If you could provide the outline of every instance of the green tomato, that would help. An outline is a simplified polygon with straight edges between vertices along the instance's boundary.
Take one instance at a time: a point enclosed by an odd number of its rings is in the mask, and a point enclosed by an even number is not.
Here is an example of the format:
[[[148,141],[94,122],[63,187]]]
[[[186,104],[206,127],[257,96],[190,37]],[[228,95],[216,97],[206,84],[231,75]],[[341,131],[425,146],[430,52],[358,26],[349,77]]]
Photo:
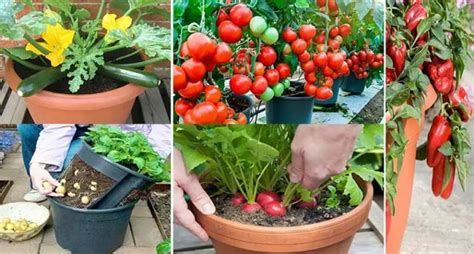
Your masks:
[[[267,28],[267,24],[264,18],[263,18],[259,16],[256,16],[252,18],[250,22],[250,28],[253,35],[258,36],[265,32],[265,31]]]
[[[269,27],[271,28],[266,29],[261,38],[263,42],[269,45],[273,45],[276,41],[277,42],[279,37],[277,29],[273,27]]]
[[[266,102],[271,100],[272,98],[273,100],[274,95],[275,95],[273,90],[271,89],[273,88],[268,87],[267,88],[264,93],[261,94],[260,97],[262,100]]]
[[[283,81],[282,84],[283,84],[285,89],[288,89],[290,86],[290,81],[287,79]]]
[[[272,88],[276,97],[280,97],[283,93],[285,88],[283,84],[281,83],[279,83],[272,87]]]

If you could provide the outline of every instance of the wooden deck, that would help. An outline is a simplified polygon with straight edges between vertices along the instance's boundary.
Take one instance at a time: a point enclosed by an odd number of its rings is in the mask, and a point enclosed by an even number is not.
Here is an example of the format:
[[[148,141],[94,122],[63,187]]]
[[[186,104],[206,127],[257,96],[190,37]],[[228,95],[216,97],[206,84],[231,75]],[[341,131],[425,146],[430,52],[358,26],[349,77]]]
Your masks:
[[[148,89],[136,100],[130,116],[126,123],[134,123],[138,124],[142,123],[169,124],[171,117],[171,111],[170,96],[171,92],[170,69],[164,68],[159,69],[157,68],[154,70],[163,81],[162,85],[158,88]],[[34,123],[29,113],[23,100],[9,88],[5,81],[0,79],[0,124]]]
[[[363,226],[357,233],[354,238],[353,242],[351,246],[350,253],[379,254],[384,253],[383,240],[384,215],[383,210],[376,202],[372,202],[371,208],[368,221]],[[199,254],[208,254],[215,253],[211,242],[203,242],[197,238],[184,228],[175,224],[173,230],[174,253]]]

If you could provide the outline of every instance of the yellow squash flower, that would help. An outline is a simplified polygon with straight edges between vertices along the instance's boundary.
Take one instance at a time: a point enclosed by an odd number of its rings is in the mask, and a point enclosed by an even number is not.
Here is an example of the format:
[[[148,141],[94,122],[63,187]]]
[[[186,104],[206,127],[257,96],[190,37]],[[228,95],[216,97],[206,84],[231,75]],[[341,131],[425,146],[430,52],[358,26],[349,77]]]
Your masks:
[[[103,28],[107,30],[107,33],[105,37],[105,41],[109,43],[111,42],[110,38],[108,38],[108,34],[112,31],[118,29],[125,33],[127,29],[131,26],[132,22],[132,18],[129,16],[123,16],[119,18],[118,19],[116,14],[105,14],[102,20],[102,24]]]
[[[37,43],[50,52],[44,56],[50,61],[52,66],[55,67],[59,65],[63,62],[65,58],[63,54],[65,49],[67,49],[72,42],[74,37],[75,31],[66,29],[60,24],[58,23],[54,25],[47,25],[46,30],[42,33],[42,37],[45,42],[39,42]],[[44,55],[43,53],[30,43],[27,43],[26,49],[38,55]]]

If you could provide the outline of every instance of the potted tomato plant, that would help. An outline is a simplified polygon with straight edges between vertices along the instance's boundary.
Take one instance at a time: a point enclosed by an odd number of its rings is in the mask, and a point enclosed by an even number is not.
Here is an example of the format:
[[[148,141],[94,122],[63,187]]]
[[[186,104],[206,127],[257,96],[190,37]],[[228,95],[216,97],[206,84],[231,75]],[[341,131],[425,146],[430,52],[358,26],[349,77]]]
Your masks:
[[[59,245],[75,253],[110,253],[121,246],[130,220],[131,213],[136,203],[140,198],[145,197],[152,184],[156,182],[170,181],[170,171],[169,166],[152,147],[143,134],[136,132],[124,132],[117,127],[103,126],[99,125],[89,129],[84,138],[85,143],[60,178],[61,185],[55,188],[55,192],[64,194],[64,197],[50,198],[55,234]],[[107,239],[100,237],[107,234]]]
[[[453,190],[456,172],[462,188],[465,187],[470,165],[465,157],[470,148],[468,132],[462,124],[472,117],[472,106],[464,89],[460,84],[464,69],[468,64],[468,60],[473,55],[469,45],[473,42],[473,33],[469,28],[472,17],[469,6],[458,7],[454,1],[425,0],[427,1],[412,1],[407,5],[389,2],[387,6],[387,24],[385,32],[387,43],[387,58],[386,69],[388,122],[387,123],[387,208],[387,252],[399,252],[409,214],[415,163],[415,158],[427,161],[428,166],[433,168],[432,189],[434,195],[445,199],[449,198]],[[436,103],[438,112],[431,125],[427,143],[417,150],[416,145],[425,121],[425,111]]]
[[[290,183],[286,168],[290,162],[291,144],[296,126],[290,125],[207,126],[176,125],[174,135],[176,147],[182,151],[187,168],[195,173],[200,172],[201,179],[217,208],[217,214],[208,216],[201,214],[197,209],[193,209],[196,218],[210,236],[217,253],[314,253],[320,251],[328,253],[347,253],[349,249],[354,235],[367,219],[373,192],[371,181],[375,180],[381,187],[383,183],[383,172],[377,171],[383,163],[365,164],[356,159],[364,155],[375,154],[380,162],[383,155],[383,126],[365,126],[363,135],[368,139],[360,138],[355,151],[359,151],[348,164],[348,168],[342,173],[329,179],[315,190],[308,190],[295,183]],[[368,144],[363,140],[373,140],[375,136],[375,144]],[[324,219],[321,214],[333,214]]]
[[[15,19],[15,12],[33,6],[27,0],[25,4],[18,4],[7,9],[2,9],[2,15],[9,18],[0,20],[0,30],[3,36],[13,40],[24,39],[29,43],[25,46],[12,48],[1,47],[0,52],[10,57],[6,63],[5,78],[8,84],[18,95],[22,96],[35,122],[62,123],[124,123],[130,114],[134,101],[146,88],[157,87],[160,83],[159,77],[146,70],[151,64],[170,59],[170,30],[154,25],[148,25],[142,18],[147,14],[161,9],[158,3],[144,2],[130,2],[111,12],[105,13],[106,1],[102,0],[97,15],[91,17],[90,11],[75,6],[68,1],[45,1],[43,10],[32,9],[19,19]]]

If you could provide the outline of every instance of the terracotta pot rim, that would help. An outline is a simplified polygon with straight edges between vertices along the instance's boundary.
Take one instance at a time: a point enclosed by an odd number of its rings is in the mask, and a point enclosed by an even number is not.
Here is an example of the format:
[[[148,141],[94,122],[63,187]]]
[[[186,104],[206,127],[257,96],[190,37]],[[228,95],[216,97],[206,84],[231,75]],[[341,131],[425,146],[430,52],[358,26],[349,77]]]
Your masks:
[[[142,93],[146,89],[140,86],[128,83],[130,84],[108,91],[91,94],[62,94],[43,90],[36,94],[29,97],[23,97],[26,99],[36,104],[40,103],[48,106],[52,108],[59,107],[65,110],[72,110],[77,111],[78,109],[93,109],[102,108],[106,105],[108,107],[121,104],[133,97],[136,97]],[[23,80],[19,77],[14,68],[13,61],[10,57],[7,61],[5,71],[5,77],[11,76],[11,79],[19,80],[19,81]],[[62,103],[64,99],[72,103],[66,104]],[[16,86],[11,88],[16,91]]]
[[[347,220],[351,220],[353,218],[365,208],[368,204],[369,206],[372,201],[373,193],[373,188],[371,182],[363,182],[365,185],[365,193],[363,201],[356,207],[347,213],[332,219],[325,221],[312,224],[296,226],[286,227],[271,227],[259,226],[255,225],[236,222],[226,219],[216,215],[203,215],[207,218],[213,220],[217,223],[225,224],[226,226],[238,229],[245,230],[250,230],[257,233],[265,233],[286,234],[297,233],[307,231],[313,231],[329,227],[333,225],[341,224],[345,224]]]

